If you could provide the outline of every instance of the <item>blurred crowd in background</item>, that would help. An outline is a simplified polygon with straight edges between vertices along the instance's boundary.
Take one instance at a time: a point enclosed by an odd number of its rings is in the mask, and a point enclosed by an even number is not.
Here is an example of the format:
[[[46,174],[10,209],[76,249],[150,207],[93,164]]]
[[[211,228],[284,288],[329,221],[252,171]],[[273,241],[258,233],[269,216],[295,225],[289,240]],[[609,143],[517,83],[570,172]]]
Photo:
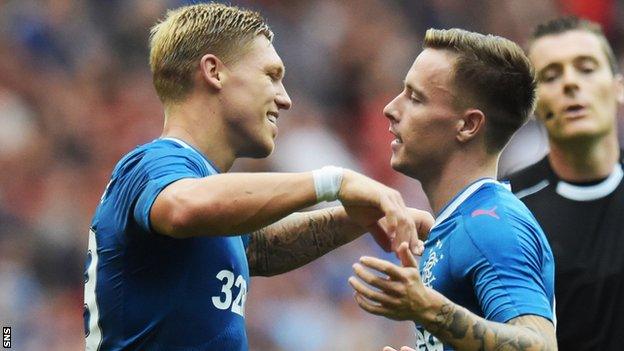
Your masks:
[[[164,112],[154,91],[147,62],[149,28],[169,9],[190,2],[173,0],[0,0],[0,325],[12,327],[15,350],[75,350],[84,349],[83,308],[83,272],[89,222],[116,161],[133,147],[159,137]],[[276,35],[274,43],[287,68],[285,83],[294,107],[280,116],[276,151],[268,159],[238,161],[234,171],[304,171],[332,163],[358,170],[401,191],[410,205],[429,209],[418,183],[391,170],[389,164],[391,136],[381,110],[402,88],[402,79],[419,51],[425,29],[457,27],[505,36],[523,45],[535,24],[562,14],[576,14],[602,23],[622,65],[624,56],[624,0],[282,0],[234,1],[229,3],[257,9],[266,17]],[[301,269],[274,278],[253,278],[246,311],[251,350],[380,350],[383,345],[414,344],[413,325],[385,320],[359,311],[347,282],[353,263],[363,254],[388,257],[367,236]],[[535,161],[545,153],[547,144],[540,126],[534,121],[520,131],[500,162],[503,175]]]

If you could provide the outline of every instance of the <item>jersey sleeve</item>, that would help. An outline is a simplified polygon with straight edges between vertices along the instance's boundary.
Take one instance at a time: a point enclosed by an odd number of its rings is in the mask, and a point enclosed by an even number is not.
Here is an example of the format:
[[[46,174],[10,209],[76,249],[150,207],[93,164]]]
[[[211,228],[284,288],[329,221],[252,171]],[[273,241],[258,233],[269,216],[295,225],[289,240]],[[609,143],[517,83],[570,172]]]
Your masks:
[[[197,157],[183,149],[175,150],[168,149],[166,152],[156,152],[148,153],[137,166],[136,172],[138,177],[144,179],[143,185],[139,191],[133,213],[134,219],[144,231],[152,232],[151,224],[149,217],[151,208],[156,198],[163,189],[175,181],[186,178],[199,178],[209,174],[207,169],[201,161]]]
[[[552,301],[542,267],[545,263],[547,249],[539,238],[539,230],[526,221],[516,218],[511,220],[507,215],[497,218],[490,216],[480,216],[473,218],[467,216],[463,222],[465,232],[460,241],[455,244],[464,246],[457,252],[458,256],[452,258],[457,264],[457,273],[471,282],[477,299],[486,319],[503,323],[511,319],[524,315],[538,315],[553,321]]]

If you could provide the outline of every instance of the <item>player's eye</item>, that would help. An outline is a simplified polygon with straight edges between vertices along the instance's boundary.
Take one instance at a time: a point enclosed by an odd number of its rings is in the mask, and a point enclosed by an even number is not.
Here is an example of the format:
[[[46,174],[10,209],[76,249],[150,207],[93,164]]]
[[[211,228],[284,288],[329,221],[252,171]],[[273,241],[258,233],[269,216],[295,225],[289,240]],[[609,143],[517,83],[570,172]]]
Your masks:
[[[553,69],[550,69],[543,72],[539,75],[538,80],[541,82],[547,83],[555,81],[560,75],[560,71],[559,73],[558,71]]]
[[[411,101],[415,103],[420,103],[421,101],[417,94],[415,92],[408,88],[405,88],[403,92],[406,97]]]
[[[410,95],[410,100],[411,100],[416,103],[420,103],[421,102],[420,98],[416,94],[412,92]]]
[[[594,72],[596,69],[596,64],[588,61],[589,62],[583,62],[583,63],[579,65],[578,70],[583,73],[587,73],[586,74]]]

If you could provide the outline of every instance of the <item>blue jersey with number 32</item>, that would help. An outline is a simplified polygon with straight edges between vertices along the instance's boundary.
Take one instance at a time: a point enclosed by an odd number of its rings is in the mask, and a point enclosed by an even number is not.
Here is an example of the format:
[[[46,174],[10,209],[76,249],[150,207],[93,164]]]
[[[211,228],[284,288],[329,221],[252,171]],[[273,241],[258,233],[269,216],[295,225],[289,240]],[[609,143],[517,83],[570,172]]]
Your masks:
[[[554,322],[554,259],[548,242],[542,230],[526,206],[509,191],[506,186],[491,179],[481,179],[460,192],[440,213],[428,237],[420,264],[421,279],[425,285],[438,291],[455,303],[488,320],[503,323],[523,315],[537,315]],[[421,326],[417,326],[417,350],[441,351],[453,349],[449,346],[444,345],[434,336]]]
[[[208,177],[219,172],[201,153],[179,140],[167,138],[159,139],[139,147],[128,154],[117,164],[91,224],[85,276],[85,314],[86,344],[88,350],[168,350],[173,351],[198,350],[247,350],[247,340],[244,324],[244,307],[249,277],[249,272],[245,252],[246,236],[201,236],[184,239],[176,239],[156,233],[151,228],[149,217],[151,207],[158,194],[168,185],[180,179]]]

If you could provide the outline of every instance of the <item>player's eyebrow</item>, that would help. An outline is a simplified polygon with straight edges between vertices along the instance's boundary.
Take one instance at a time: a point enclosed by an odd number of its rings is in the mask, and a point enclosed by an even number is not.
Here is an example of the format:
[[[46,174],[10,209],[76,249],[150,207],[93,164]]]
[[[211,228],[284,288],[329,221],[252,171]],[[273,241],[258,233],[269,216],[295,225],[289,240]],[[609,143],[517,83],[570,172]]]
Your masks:
[[[590,55],[581,55],[576,57],[575,57],[573,61],[576,63],[580,62],[584,62],[589,61],[598,65],[600,65],[600,64],[599,60],[595,57]]]
[[[597,65],[600,65],[600,61],[595,57],[591,55],[578,55],[572,59],[572,62],[576,64],[576,63],[589,61]],[[546,72],[553,69],[561,69],[564,63],[557,61],[550,63],[544,67],[537,71],[537,77],[540,77]]]

